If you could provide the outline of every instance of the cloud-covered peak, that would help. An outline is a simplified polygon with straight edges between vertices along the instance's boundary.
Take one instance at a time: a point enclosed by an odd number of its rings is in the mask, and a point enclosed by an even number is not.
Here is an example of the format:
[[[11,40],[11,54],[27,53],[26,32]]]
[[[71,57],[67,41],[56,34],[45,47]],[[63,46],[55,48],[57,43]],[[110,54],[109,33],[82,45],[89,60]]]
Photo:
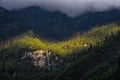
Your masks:
[[[0,0],[0,6],[5,8],[8,9],[19,9],[28,7],[33,6],[39,6],[43,8],[45,8],[49,10],[59,10],[63,12],[64,13],[68,14],[70,16],[76,16],[84,13],[89,11],[92,12],[101,11],[108,10],[114,8],[120,8],[120,0]]]

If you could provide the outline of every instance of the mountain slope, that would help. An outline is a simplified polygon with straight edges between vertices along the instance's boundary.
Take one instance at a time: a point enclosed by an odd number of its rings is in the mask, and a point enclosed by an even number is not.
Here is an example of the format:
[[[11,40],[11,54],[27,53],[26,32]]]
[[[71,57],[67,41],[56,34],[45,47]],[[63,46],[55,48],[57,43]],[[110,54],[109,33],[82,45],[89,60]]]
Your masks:
[[[99,44],[93,47],[89,47],[86,51],[81,52],[77,52],[78,55],[77,58],[74,59],[74,58],[70,61],[64,65],[60,68],[58,68],[58,69],[51,72],[50,73],[43,76],[42,76],[39,74],[34,77],[37,80],[39,80],[41,78],[43,80],[76,80],[74,79],[79,80],[112,80],[110,79],[114,80],[118,80],[120,79],[119,74],[120,74],[119,69],[119,65],[120,45],[119,47],[120,41],[120,32],[118,32],[117,35],[113,35],[110,37],[106,37],[102,44]],[[81,53],[82,55],[82,56],[80,55]],[[118,75],[115,75],[116,74]]]
[[[75,23],[77,26],[79,31],[80,30],[82,29],[85,30],[97,25],[101,25],[105,24],[119,20],[120,16],[120,14],[119,16],[120,11],[116,9],[112,9],[114,10],[110,10],[102,12],[88,13],[85,14],[79,17],[76,17],[75,19]],[[78,26],[82,26],[83,27],[78,27]]]
[[[7,44],[7,48],[14,51],[15,53],[18,49],[19,50],[23,48],[34,50],[41,49],[49,49],[55,52],[60,54],[61,55],[66,55],[66,54],[74,52],[74,50],[84,49],[82,48],[84,48],[84,44],[87,44],[88,47],[92,45],[95,46],[96,44],[97,43],[103,41],[106,36],[110,36],[112,34],[116,34],[116,31],[117,33],[120,29],[119,25],[116,24],[116,23],[112,23],[110,24],[96,28],[94,28],[80,36],[81,35],[76,36],[76,37],[66,41],[56,42],[48,42],[44,40],[39,40],[39,38],[35,37],[33,36],[35,35],[28,35],[30,34],[24,35],[24,34],[19,37],[14,39]],[[32,48],[29,47],[33,46],[32,47]],[[32,36],[34,37],[31,37]]]
[[[96,28],[93,29],[88,32],[85,33],[81,36],[79,36],[70,40],[56,43],[52,43],[40,40],[38,38],[31,36],[23,36],[12,40],[12,41],[1,48],[0,53],[0,60],[1,58],[0,65],[0,72],[1,70],[0,78],[4,80],[10,80],[14,79],[21,80],[40,80],[38,79],[45,80],[75,80],[73,79],[82,80],[80,79],[86,80],[91,79],[89,80],[94,80],[99,79],[97,80],[102,80],[105,78],[109,78],[118,68],[118,56],[120,48],[119,44],[120,42],[120,36],[119,38],[120,32],[119,34],[120,29],[119,24],[115,23],[114,23]],[[23,58],[25,53],[31,54],[30,51],[35,51],[40,49],[41,50],[50,50],[52,53],[50,57],[50,61],[54,62],[55,61],[58,65],[60,60],[64,61],[59,65],[52,69],[50,71],[35,65],[34,60],[36,58],[30,57],[32,56]],[[88,44],[85,47],[84,44]],[[115,46],[112,45],[114,44]],[[42,59],[37,59],[40,60]],[[55,60],[57,59],[58,61]],[[14,76],[15,73],[15,78]]]
[[[0,41],[6,39],[17,36],[18,35],[27,32],[28,30],[32,30],[41,37],[45,38],[46,39],[61,40],[71,38],[71,36],[72,36],[78,33],[82,33],[84,31],[89,29],[94,26],[99,25],[101,25],[106,24],[110,22],[117,21],[120,17],[120,10],[112,10],[103,12],[87,13],[84,15],[77,17],[73,18],[69,17],[66,15],[58,11],[54,12],[50,12],[42,9],[38,7],[31,7],[27,8],[19,10],[14,10],[10,11],[3,9],[5,8],[0,8],[0,17],[1,15],[0,22]],[[15,33],[13,34],[8,34],[10,33]]]
[[[3,17],[5,18],[0,20],[2,21],[0,22],[1,26],[1,35],[5,35],[2,37],[8,37],[13,35],[9,35],[9,33],[14,32],[13,36],[16,35],[23,33],[29,30],[32,30],[38,34],[41,34],[41,36],[46,37],[46,36],[46,32],[48,36],[47,37],[49,36],[53,36],[53,35],[52,31],[56,31],[55,34],[58,31],[59,32],[57,28],[54,27],[56,27],[60,28],[60,26],[65,26],[66,24],[66,27],[69,31],[68,27],[71,26],[70,22],[70,18],[66,16],[66,15],[59,12],[49,12],[41,9],[37,7],[30,7],[32,8],[27,8],[22,10],[12,11],[7,11],[9,12],[8,14],[4,16],[1,13],[2,18]],[[7,13],[6,11],[5,13]],[[65,32],[64,33],[65,35]]]

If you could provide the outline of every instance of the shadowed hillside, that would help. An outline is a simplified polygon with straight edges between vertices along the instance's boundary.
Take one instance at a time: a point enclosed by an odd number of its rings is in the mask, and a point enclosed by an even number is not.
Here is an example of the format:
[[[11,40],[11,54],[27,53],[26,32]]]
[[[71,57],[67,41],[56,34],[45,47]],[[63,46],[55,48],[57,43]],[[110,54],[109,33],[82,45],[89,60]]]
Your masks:
[[[99,26],[105,24],[107,24],[111,22],[117,21],[120,17],[120,10],[113,9],[113,10],[103,12],[87,13],[81,16],[73,18],[69,17],[65,14],[61,13],[60,11],[50,12],[42,9],[38,7],[31,7],[27,8],[18,10],[14,10],[10,11],[3,9],[5,8],[0,8],[0,41],[9,39],[18,35],[25,33],[29,30],[32,30],[41,37],[47,40],[65,40],[70,38],[75,35],[79,33],[80,34],[94,26]],[[15,34],[12,34],[13,33]]]
[[[1,58],[0,65],[0,78],[3,80],[14,80],[12,79],[19,80],[69,80],[75,80],[73,79],[80,80],[99,80],[114,79],[114,74],[119,67],[118,66],[118,61],[120,48],[119,43],[120,45],[120,39],[119,34],[120,28],[118,23],[112,23],[110,24],[109,24],[98,27],[91,29],[87,32],[84,32],[83,35],[79,35],[68,40],[59,42],[49,42],[41,39],[37,37],[34,36],[36,35],[32,33],[34,32],[29,32],[13,39],[7,43],[3,43],[3,45],[1,45],[0,52],[0,60]],[[119,80],[119,76],[116,75],[118,79]],[[43,67],[40,66],[43,65]]]

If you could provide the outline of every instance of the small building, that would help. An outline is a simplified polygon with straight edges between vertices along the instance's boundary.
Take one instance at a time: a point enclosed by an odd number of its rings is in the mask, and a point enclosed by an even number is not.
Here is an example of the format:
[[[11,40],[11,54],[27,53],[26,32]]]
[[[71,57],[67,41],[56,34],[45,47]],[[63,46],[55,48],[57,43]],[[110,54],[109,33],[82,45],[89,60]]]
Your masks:
[[[83,46],[86,47],[89,45],[86,43],[85,42]]]

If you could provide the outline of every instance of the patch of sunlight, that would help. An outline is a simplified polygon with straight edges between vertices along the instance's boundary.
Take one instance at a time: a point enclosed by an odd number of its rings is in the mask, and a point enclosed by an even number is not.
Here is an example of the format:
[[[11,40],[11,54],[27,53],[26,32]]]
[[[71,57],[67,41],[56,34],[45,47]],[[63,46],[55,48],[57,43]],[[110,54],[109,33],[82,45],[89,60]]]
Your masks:
[[[25,35],[22,37],[16,39],[7,45],[9,50],[10,48],[12,53],[12,51],[14,51],[21,50],[19,49],[25,48],[31,50],[38,50],[42,49],[47,50],[51,50],[55,53],[59,54],[60,55],[64,55],[73,53],[76,50],[80,50],[86,48],[87,48],[91,45],[96,45],[96,43],[100,42],[104,38],[107,36],[109,36],[113,34],[116,34],[119,30],[120,32],[120,28],[117,24],[111,23],[113,24],[103,25],[104,26],[94,28],[87,32],[86,32],[82,35],[81,36],[79,35],[73,38],[68,40],[69,41],[53,42],[49,42],[41,40],[37,38]]]

